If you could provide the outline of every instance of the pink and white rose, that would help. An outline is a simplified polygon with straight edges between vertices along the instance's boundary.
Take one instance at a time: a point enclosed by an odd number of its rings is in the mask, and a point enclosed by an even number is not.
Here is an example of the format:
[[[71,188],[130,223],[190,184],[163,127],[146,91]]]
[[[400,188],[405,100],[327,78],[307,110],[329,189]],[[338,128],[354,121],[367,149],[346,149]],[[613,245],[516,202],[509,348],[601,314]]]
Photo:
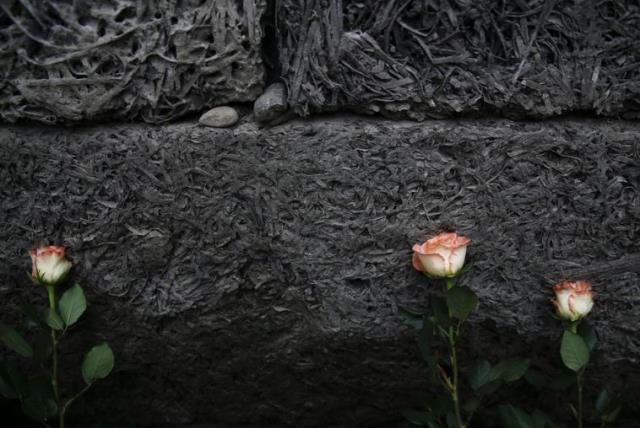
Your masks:
[[[43,285],[53,286],[62,281],[66,276],[72,267],[72,263],[65,258],[65,248],[60,246],[43,246],[36,249],[31,250],[30,254],[32,261],[32,278],[37,282]]]
[[[555,306],[558,317],[568,321],[575,322],[585,317],[592,309],[594,304],[593,299],[592,286],[587,280],[580,280],[578,281],[563,281],[553,286],[556,299],[551,301]]]
[[[448,278],[455,277],[463,266],[465,261],[467,245],[472,241],[469,238],[452,233],[441,233],[421,244],[415,244],[412,249],[413,253],[412,263],[415,269],[436,278]]]

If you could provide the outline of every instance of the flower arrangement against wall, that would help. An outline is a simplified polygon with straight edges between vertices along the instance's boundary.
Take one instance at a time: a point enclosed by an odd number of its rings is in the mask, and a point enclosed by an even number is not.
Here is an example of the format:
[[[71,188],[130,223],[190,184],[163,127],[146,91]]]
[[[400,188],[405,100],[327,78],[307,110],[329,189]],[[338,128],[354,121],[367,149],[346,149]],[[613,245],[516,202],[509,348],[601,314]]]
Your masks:
[[[564,323],[560,352],[562,362],[572,375],[561,374],[555,379],[532,368],[530,358],[514,357],[492,364],[484,359],[478,359],[468,372],[460,369],[458,349],[465,321],[477,308],[478,298],[471,288],[457,285],[457,281],[466,270],[465,261],[470,239],[455,233],[442,233],[420,244],[414,244],[412,262],[414,268],[425,275],[429,281],[444,283],[440,294],[431,296],[429,311],[400,310],[403,320],[416,329],[420,351],[426,366],[431,389],[422,408],[403,412],[410,424],[432,428],[469,428],[475,413],[487,396],[493,393],[503,384],[525,379],[532,385],[542,387],[552,386],[558,390],[575,389],[575,403],[568,403],[578,428],[583,428],[585,415],[583,391],[586,367],[596,343],[596,336],[592,328],[583,321],[595,306],[591,284],[585,280],[560,282],[553,287],[555,298],[552,302],[555,308],[555,317]],[[504,428],[551,428],[556,426],[549,416],[536,409],[531,413],[511,404],[504,404],[496,409]],[[591,416],[598,419],[598,426],[603,427],[617,418],[622,408],[619,395],[611,394],[605,389],[599,394]],[[466,374],[466,382],[460,380]]]
[[[38,368],[39,373],[35,374],[24,371],[15,360],[0,360],[0,393],[10,399],[20,399],[22,411],[31,418],[49,426],[56,421],[60,428],[65,428],[65,418],[70,406],[98,380],[107,377],[114,367],[114,355],[108,344],[104,343],[93,347],[83,358],[81,366],[81,373],[86,385],[80,390],[69,398],[64,398],[59,385],[58,360],[58,349],[61,342],[81,318],[87,307],[87,302],[82,287],[77,283],[68,288],[57,298],[58,293],[63,286],[73,264],[66,258],[65,249],[59,246],[43,246],[31,251],[32,266],[31,279],[38,286],[47,291],[48,305],[42,312],[30,306],[25,306],[25,315],[27,327],[46,332],[49,340],[35,340],[32,345],[15,329],[0,322],[0,340],[10,349],[22,357],[34,359],[33,366]],[[35,339],[42,337],[33,332]]]

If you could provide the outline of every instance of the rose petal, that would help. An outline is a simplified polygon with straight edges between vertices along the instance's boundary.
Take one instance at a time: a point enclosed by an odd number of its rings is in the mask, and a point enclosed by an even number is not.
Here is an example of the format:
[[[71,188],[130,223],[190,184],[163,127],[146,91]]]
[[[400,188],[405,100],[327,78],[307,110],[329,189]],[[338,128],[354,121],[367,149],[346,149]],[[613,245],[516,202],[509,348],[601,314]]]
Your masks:
[[[466,254],[466,247],[460,247],[453,250],[450,255],[448,261],[449,259],[449,265],[448,269],[451,274],[457,273],[464,265]]]
[[[447,261],[443,256],[437,253],[432,254],[424,255],[419,255],[419,259],[423,267],[423,271],[427,273],[432,276],[440,278],[448,276]]]
[[[418,254],[414,252],[412,256],[412,264],[415,269],[420,272],[424,271],[423,270],[423,267],[420,261]]]

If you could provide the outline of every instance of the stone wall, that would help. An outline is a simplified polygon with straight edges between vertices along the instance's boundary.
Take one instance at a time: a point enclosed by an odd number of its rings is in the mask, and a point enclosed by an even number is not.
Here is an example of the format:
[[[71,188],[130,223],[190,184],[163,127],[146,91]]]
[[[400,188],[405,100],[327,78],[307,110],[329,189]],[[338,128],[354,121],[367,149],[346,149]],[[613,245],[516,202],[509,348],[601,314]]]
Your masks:
[[[640,37],[640,7],[635,0],[517,0],[436,0],[432,1],[322,0],[283,0],[278,2],[279,50],[283,75],[289,86],[290,102],[299,114],[344,110],[415,119],[497,115],[513,118],[546,118],[573,112],[587,112],[594,115],[629,118],[639,118],[640,72],[640,48],[637,41]]]
[[[370,0],[112,0],[99,2],[51,0],[34,5],[30,2],[8,0],[0,4],[0,63],[0,121],[34,120],[47,123],[128,120],[164,123],[223,104],[253,102],[262,91],[266,74],[270,80],[282,80],[288,88],[290,105],[298,115],[343,110],[413,119],[498,115],[513,118],[546,118],[576,112],[626,119],[638,118],[640,87],[639,67],[640,8],[635,0],[525,0],[516,2],[500,0],[456,0],[385,2]]]
[[[474,268],[463,280],[479,294],[481,303],[466,332],[464,367],[479,353],[494,359],[510,355],[529,355],[536,361],[560,365],[557,348],[561,328],[550,316],[550,284],[569,276],[592,279],[598,298],[592,320],[599,333],[601,354],[588,372],[596,386],[603,381],[626,386],[629,398],[640,395],[640,340],[635,333],[640,320],[640,179],[639,124],[582,120],[521,123],[499,120],[414,123],[342,117],[298,121],[261,131],[245,118],[235,129],[213,130],[186,123],[155,128],[142,125],[111,125],[69,129],[28,126],[0,128],[0,298],[3,303],[3,319],[14,320],[23,301],[42,302],[45,294],[29,283],[27,249],[40,243],[63,243],[76,263],[74,277],[85,285],[90,303],[88,315],[63,349],[63,374],[79,386],[78,354],[103,339],[112,344],[117,361],[113,375],[96,386],[72,413],[74,420],[148,424],[211,421],[234,423],[283,423],[300,426],[390,424],[423,385],[420,364],[412,333],[399,321],[398,308],[424,306],[431,288],[410,265],[410,246],[441,227],[453,227],[474,239],[468,254]],[[512,397],[531,397],[531,389],[523,384]],[[628,404],[627,415],[638,415],[637,402]]]
[[[0,2],[0,98],[0,120],[8,122],[31,120],[48,123],[104,121],[118,119],[162,123],[214,106],[237,102],[252,102],[263,89],[262,38],[261,18],[266,8],[266,0],[151,0],[67,1],[55,0],[35,3],[12,0]]]

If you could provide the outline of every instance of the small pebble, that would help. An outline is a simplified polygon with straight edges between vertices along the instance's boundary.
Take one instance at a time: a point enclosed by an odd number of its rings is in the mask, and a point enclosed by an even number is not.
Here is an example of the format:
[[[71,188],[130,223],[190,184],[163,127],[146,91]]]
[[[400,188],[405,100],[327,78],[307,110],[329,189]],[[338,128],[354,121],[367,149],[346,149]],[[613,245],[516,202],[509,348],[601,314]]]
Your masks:
[[[239,119],[239,115],[235,108],[225,106],[213,108],[202,115],[199,120],[199,123],[204,126],[219,128],[229,127],[235,124]]]

